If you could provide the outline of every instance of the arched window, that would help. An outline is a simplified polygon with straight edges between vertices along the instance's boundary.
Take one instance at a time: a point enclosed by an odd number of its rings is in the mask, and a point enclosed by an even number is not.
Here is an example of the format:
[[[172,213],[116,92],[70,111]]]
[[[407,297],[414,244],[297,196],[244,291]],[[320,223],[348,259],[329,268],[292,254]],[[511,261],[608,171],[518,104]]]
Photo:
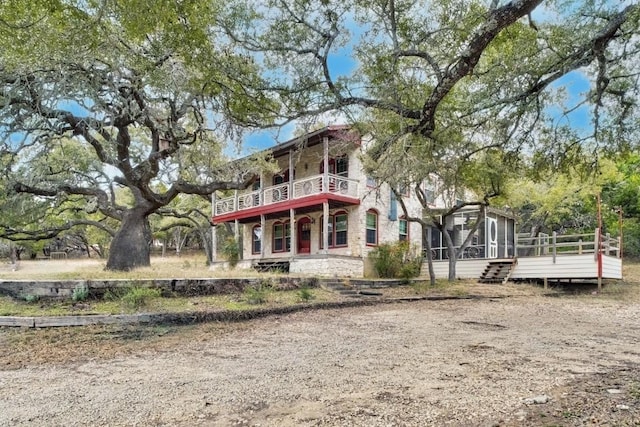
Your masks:
[[[399,228],[399,241],[408,241],[409,239],[409,225],[407,219],[403,217],[401,217],[398,222]]]
[[[252,229],[252,254],[261,254],[262,230],[260,225],[255,225]]]
[[[378,243],[378,212],[372,209],[369,209],[366,214],[366,244],[369,246],[376,246]]]
[[[272,252],[288,252],[290,249],[290,224],[287,220],[286,222],[277,222],[273,224],[273,241]]]
[[[339,211],[334,214],[329,216],[328,227],[328,242],[329,248],[338,247],[344,247],[348,246],[348,213],[345,211]],[[323,217],[320,217],[320,248],[323,248]]]

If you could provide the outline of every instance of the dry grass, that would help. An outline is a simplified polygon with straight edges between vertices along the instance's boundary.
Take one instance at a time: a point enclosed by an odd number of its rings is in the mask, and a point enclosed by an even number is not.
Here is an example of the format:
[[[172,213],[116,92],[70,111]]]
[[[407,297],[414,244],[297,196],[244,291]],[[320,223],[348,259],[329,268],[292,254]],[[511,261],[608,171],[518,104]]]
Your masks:
[[[182,349],[189,343],[209,342],[215,345],[216,340],[227,333],[259,327],[264,320],[257,320],[230,324],[221,322],[184,326],[111,325],[74,328],[25,329],[21,328],[0,328],[0,347],[6,350],[0,354],[0,369],[18,369],[24,365],[42,364],[71,363],[98,358],[107,359],[145,351],[160,352]],[[130,279],[156,277],[212,277],[204,262],[204,257],[154,259],[152,267],[129,273],[106,273],[99,262],[90,263],[69,261],[61,262],[66,270],[46,273],[31,271],[23,262],[22,269],[15,273],[22,278],[81,278],[105,277]],[[410,286],[381,289],[384,297],[392,298],[410,296],[468,296],[475,295],[488,297],[542,295],[548,293],[539,285],[514,284],[500,285],[484,285],[471,281],[458,281],[451,283],[440,281],[434,287],[421,282]],[[269,292],[265,303],[259,306],[248,304],[243,294],[182,298],[160,298],[151,300],[142,310],[147,312],[214,310],[244,310],[252,308],[285,306],[302,302],[296,291],[283,292]],[[27,303],[14,301],[9,298],[0,298],[0,314],[18,313],[22,315],[65,314],[82,314],[98,312],[117,313],[129,311],[116,301],[90,301],[74,305],[69,301]],[[624,267],[625,280],[606,284],[599,295],[586,290],[578,295],[555,289],[556,294],[594,303],[610,300],[617,304],[640,303],[640,263],[626,263]],[[345,297],[320,289],[313,289],[314,302],[336,301]],[[6,273],[0,271],[0,279],[7,278]],[[45,261],[51,265],[60,261]]]
[[[98,325],[79,328],[75,327],[32,329],[12,328],[0,329],[0,346],[5,349],[0,356],[0,369],[18,369],[24,366],[36,364],[59,364],[74,363],[94,359],[110,359],[140,352],[140,351],[161,352],[184,349],[186,343],[213,342],[222,336],[233,331],[250,329],[258,321],[252,321],[229,324],[217,322],[184,326],[113,325]]]
[[[179,257],[154,257],[150,267],[140,268],[130,272],[104,271],[105,261],[96,259],[48,261],[22,261],[16,272],[0,267],[0,279],[46,280],[101,279],[122,279],[131,281],[156,278],[262,277],[275,276],[251,271],[210,271],[204,256],[191,255]],[[145,306],[138,309],[127,307],[118,301],[89,301],[75,304],[71,301],[37,301],[29,303],[0,296],[0,315],[20,315],[24,316],[84,314],[107,314],[130,313],[134,311],[157,312],[185,312],[207,310],[243,310],[251,307],[244,295],[220,295],[207,297],[177,298],[153,298]],[[530,284],[485,285],[470,280],[449,282],[441,280],[434,287],[425,282],[419,282],[412,285],[382,290],[384,297],[391,298],[418,296],[449,296],[460,297],[471,296],[529,296],[553,293],[591,298],[595,295],[593,286],[583,285],[545,290],[540,285]],[[640,262],[624,262],[624,281],[607,282],[598,297],[621,301],[640,302]],[[270,292],[265,304],[275,306],[291,305],[300,302],[299,294],[292,292]],[[340,299],[340,295],[316,289],[313,293],[313,301],[322,302]]]
[[[162,257],[156,256],[151,258],[151,266],[139,268],[127,272],[105,271],[106,260],[98,259],[41,260],[33,260],[20,261],[17,271],[12,271],[6,263],[0,267],[0,279],[43,280],[74,280],[121,279],[132,280],[174,278],[193,278],[236,277],[240,274],[236,271],[210,270],[204,255],[189,255],[180,257],[172,256]],[[249,270],[241,272],[242,277],[258,277],[259,273]]]
[[[158,297],[148,298],[145,303],[139,306],[133,306],[122,299],[106,298],[102,300],[88,300],[80,302],[74,302],[70,299],[65,300],[53,299],[44,299],[33,302],[18,300],[4,296],[0,296],[0,316],[50,316],[73,315],[108,314],[128,314],[138,312],[165,313],[184,313],[204,311],[223,311],[227,310],[238,311],[260,308],[271,308],[284,307],[306,302],[300,296],[299,291],[276,291],[270,290],[265,292],[265,301],[260,304],[251,303],[248,293],[187,297]],[[341,299],[339,294],[333,293],[320,288],[307,290],[311,295],[311,303],[333,302]]]

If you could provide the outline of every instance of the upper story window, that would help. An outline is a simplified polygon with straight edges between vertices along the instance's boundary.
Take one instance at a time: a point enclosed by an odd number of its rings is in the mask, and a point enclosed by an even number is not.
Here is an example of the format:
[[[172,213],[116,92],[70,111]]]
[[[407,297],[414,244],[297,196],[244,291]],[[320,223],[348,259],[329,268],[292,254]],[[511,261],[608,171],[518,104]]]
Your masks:
[[[273,176],[273,185],[277,185],[289,182],[290,177],[289,174],[289,169],[285,170],[280,173]]]
[[[370,246],[376,246],[378,243],[378,213],[372,209],[366,212],[366,244]]]
[[[338,157],[329,159],[328,164],[329,168],[328,173],[337,175],[345,177],[348,177],[348,171],[349,161],[348,157],[345,155]],[[324,173],[324,160],[320,164],[320,173]]]
[[[397,186],[397,191],[399,195],[405,196],[409,196],[409,185],[406,183],[402,183]]]

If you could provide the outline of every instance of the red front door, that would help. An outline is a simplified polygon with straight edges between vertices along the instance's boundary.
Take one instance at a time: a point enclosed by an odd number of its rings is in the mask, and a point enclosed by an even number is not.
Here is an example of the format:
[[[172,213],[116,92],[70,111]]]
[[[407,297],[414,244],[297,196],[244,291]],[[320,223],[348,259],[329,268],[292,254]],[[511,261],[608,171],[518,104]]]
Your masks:
[[[306,218],[301,218],[298,222],[298,232],[297,239],[298,237],[297,252],[300,253],[310,253],[311,235],[311,219],[304,217]]]

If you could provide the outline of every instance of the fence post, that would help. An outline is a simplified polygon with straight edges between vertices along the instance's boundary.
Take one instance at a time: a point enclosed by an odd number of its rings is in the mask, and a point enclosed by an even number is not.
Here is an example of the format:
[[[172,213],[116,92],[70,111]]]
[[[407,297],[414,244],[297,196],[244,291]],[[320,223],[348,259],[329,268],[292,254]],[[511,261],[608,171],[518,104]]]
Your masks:
[[[557,263],[556,262],[557,249],[556,245],[557,241],[557,232],[555,231],[553,231],[552,236],[552,244],[553,244],[552,248],[553,264]]]
[[[622,236],[621,234],[618,238],[618,246],[617,257],[621,259],[622,259],[623,255],[622,249],[623,251],[622,244]]]
[[[579,239],[578,242],[578,254],[581,255],[583,251],[582,243],[583,243],[582,239]]]
[[[608,255],[610,255],[610,239],[611,241],[610,233],[607,233],[606,235],[605,248],[606,252],[604,252]]]

